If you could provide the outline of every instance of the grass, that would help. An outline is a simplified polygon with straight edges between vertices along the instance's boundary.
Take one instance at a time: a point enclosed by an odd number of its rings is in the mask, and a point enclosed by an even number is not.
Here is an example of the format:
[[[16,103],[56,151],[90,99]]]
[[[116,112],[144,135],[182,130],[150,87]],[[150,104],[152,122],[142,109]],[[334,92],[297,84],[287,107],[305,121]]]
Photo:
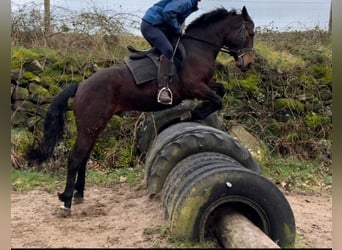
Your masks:
[[[66,175],[65,171],[61,171],[57,174],[53,174],[40,171],[25,168],[17,170],[11,170],[11,179],[12,189],[18,191],[28,191],[43,187],[46,191],[50,192],[54,192],[59,189],[63,188],[66,180]],[[142,179],[144,174],[144,170],[142,166],[138,165],[137,167],[133,168],[122,168],[111,170],[101,170],[90,169],[87,171],[86,182],[86,186],[91,186],[96,185],[104,187],[109,187],[121,182],[125,182],[130,185],[134,185],[138,183]]]
[[[332,170],[331,166],[325,166],[323,162],[317,161],[301,161],[294,158],[273,157],[266,160],[258,161],[263,171],[263,175],[274,183],[284,188],[288,191],[303,191],[320,192],[324,190],[331,191],[332,181]],[[39,171],[27,168],[23,168],[11,171],[11,181],[13,189],[19,191],[27,191],[32,190],[38,187],[43,187],[48,191],[54,191],[64,186],[67,171],[63,169],[56,173],[51,173],[47,171]],[[121,182],[125,182],[131,185],[135,185],[141,181],[144,175],[144,165],[138,165],[133,168],[121,168],[113,169],[105,168],[100,170],[91,168],[87,170],[87,174],[86,181],[87,185],[97,185],[105,187],[109,187]]]
[[[191,240],[178,239],[172,236],[171,230],[169,225],[158,225],[158,226],[151,228],[145,228],[144,233],[148,238],[151,238],[151,242],[152,242],[151,248],[169,248],[170,246],[173,248],[201,248],[205,249],[212,248],[216,248],[218,247],[216,243],[212,241],[207,241],[200,243],[196,243],[189,241]]]
[[[39,187],[43,187],[49,192],[53,192],[60,188],[62,184],[62,180],[61,176],[57,176],[47,173],[40,172],[27,169],[23,169],[21,170],[12,170],[11,173],[11,177],[12,189],[18,191],[29,191]]]
[[[331,191],[332,183],[332,169],[331,165],[327,166],[322,162],[317,160],[315,161],[301,161],[297,159],[289,157],[285,158],[279,157],[275,157],[259,162],[260,166],[261,166],[263,171],[263,175],[274,183],[284,188],[288,191],[307,191],[314,192]]]
[[[114,185],[119,182],[126,182],[132,186],[140,182],[144,175],[144,170],[143,166],[139,165],[134,168],[117,168],[119,169],[101,171],[95,170],[92,169],[88,171],[87,179],[87,183],[89,183],[89,185],[98,185],[107,187],[110,186]]]

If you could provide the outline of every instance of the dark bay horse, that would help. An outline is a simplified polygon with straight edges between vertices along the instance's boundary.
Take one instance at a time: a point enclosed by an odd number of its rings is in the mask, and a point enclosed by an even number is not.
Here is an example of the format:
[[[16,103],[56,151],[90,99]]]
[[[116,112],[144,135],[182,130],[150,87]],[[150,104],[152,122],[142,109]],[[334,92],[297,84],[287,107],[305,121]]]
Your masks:
[[[58,194],[59,198],[64,204],[65,209],[70,210],[73,197],[82,199],[84,194],[86,164],[97,139],[99,135],[113,115],[126,111],[139,111],[146,112],[157,111],[172,107],[168,105],[164,105],[157,102],[157,85],[156,80],[137,86],[126,64],[116,66],[100,70],[81,83],[69,85],[58,95],[54,98],[45,118],[43,139],[38,145],[29,147],[26,157],[29,162],[41,163],[49,158],[52,154],[56,144],[63,134],[65,113],[67,108],[68,99],[74,97],[73,108],[76,120],[77,132],[77,138],[72,150],[68,157],[67,178],[64,192]],[[173,93],[173,106],[178,104],[185,99],[198,99],[203,101],[191,112],[192,120],[202,119],[221,108],[225,90],[222,84],[213,81],[216,57],[221,50],[234,57],[236,64],[242,71],[246,71],[254,61],[253,47],[254,35],[254,24],[244,6],[240,14],[234,10],[230,11],[220,8],[204,14],[191,22],[181,40],[187,55],[183,60],[181,68],[178,73],[178,84],[169,86]]]

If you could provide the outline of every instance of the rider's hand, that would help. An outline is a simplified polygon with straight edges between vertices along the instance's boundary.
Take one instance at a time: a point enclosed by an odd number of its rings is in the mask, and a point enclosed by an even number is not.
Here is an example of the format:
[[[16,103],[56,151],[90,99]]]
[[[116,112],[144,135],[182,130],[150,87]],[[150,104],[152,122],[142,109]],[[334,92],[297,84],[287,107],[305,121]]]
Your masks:
[[[182,29],[182,31],[181,35],[183,36],[185,33],[185,29]]]

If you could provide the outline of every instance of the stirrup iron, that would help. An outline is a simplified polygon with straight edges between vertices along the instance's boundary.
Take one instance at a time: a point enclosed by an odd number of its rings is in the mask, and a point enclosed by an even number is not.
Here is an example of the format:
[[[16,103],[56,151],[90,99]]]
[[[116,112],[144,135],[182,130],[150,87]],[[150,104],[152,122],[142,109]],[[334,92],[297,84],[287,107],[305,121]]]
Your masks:
[[[160,103],[169,105],[172,104],[173,100],[173,95],[171,89],[168,87],[163,87],[163,88],[159,90],[157,98],[157,101]],[[169,93],[170,97],[170,102],[166,103],[162,102],[161,103],[160,96],[163,91],[167,91]]]

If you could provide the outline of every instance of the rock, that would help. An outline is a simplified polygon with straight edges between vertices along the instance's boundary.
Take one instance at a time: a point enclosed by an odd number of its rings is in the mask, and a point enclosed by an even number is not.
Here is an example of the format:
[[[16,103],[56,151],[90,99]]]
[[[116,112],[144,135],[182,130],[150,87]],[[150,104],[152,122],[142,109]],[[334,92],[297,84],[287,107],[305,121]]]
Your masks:
[[[19,80],[20,70],[18,69],[11,69],[11,82],[13,82],[13,83],[18,81]]]
[[[12,99],[16,101],[21,100],[27,100],[29,97],[29,91],[25,88],[19,87],[17,87],[13,89],[12,98]]]
[[[243,145],[249,150],[253,157],[254,157],[260,160],[264,158],[267,153],[267,146],[259,139],[254,136],[246,130],[243,126],[239,125],[234,125],[228,130],[228,134],[234,137],[239,143]]]
[[[40,61],[35,60],[30,63],[25,64],[24,67],[25,70],[30,71],[35,73],[39,73],[43,71],[43,68],[39,62]]]

